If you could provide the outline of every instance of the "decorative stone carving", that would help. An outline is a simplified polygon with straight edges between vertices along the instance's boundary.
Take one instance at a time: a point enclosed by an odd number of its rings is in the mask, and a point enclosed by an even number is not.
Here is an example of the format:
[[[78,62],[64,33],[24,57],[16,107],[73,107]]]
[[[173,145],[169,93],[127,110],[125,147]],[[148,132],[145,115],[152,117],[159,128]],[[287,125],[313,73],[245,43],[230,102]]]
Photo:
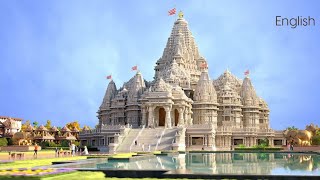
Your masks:
[[[192,128],[193,133],[204,138],[204,145],[211,146],[230,147],[232,142],[231,138],[236,131],[236,136],[243,132],[242,137],[236,137],[239,142],[242,140],[242,144],[252,145],[256,145],[256,139],[251,137],[257,137],[262,133],[266,133],[270,136],[274,135],[273,131],[271,132],[269,126],[269,109],[267,103],[257,95],[252,84],[250,79],[247,77],[242,81],[227,70],[215,80],[211,81],[209,77],[207,62],[205,58],[200,55],[197,45],[191,32],[188,27],[188,23],[181,15],[174,24],[172,31],[162,55],[156,63],[155,70],[154,80],[149,82],[144,80],[141,73],[137,72],[134,76],[119,89],[117,90],[113,80],[109,84],[105,96],[98,112],[99,121],[100,125],[105,124],[107,128],[111,125],[120,125],[129,124],[134,126],[143,125],[147,125],[150,127],[158,127],[161,116],[161,121],[165,118],[165,123],[161,122],[161,127],[163,124],[166,128],[170,128],[175,125],[175,113],[174,109],[177,108],[179,115],[177,126],[187,128],[186,133]],[[188,137],[188,145],[191,145],[192,136],[184,134]],[[164,107],[165,113],[161,110],[161,114],[159,107]]]
[[[165,106],[164,108],[166,112],[166,116],[165,120],[166,128],[171,128],[172,127],[171,122],[172,124],[171,119],[171,108],[173,107],[169,106]]]

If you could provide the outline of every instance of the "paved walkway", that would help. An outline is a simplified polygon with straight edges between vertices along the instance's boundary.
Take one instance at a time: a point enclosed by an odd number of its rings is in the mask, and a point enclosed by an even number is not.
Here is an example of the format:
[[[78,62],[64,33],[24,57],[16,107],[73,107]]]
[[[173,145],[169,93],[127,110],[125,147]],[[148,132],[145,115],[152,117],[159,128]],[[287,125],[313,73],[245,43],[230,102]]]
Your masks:
[[[26,160],[37,159],[54,158],[58,158],[55,153],[54,151],[39,151],[37,157],[33,156],[33,152],[23,152],[25,153],[24,157],[20,158],[21,157],[12,158],[9,154],[8,152],[1,152],[0,155],[0,162],[4,162],[14,160],[12,161],[21,160]],[[60,154],[60,157],[71,157],[71,155],[63,155],[61,156]],[[79,154],[79,153],[75,155],[78,156]]]
[[[320,152],[320,146],[308,146],[300,147],[296,146],[296,148],[294,145],[293,150],[293,151],[297,151],[300,152],[304,151],[308,152],[309,151]],[[283,147],[285,148],[282,150],[287,151],[287,148]]]

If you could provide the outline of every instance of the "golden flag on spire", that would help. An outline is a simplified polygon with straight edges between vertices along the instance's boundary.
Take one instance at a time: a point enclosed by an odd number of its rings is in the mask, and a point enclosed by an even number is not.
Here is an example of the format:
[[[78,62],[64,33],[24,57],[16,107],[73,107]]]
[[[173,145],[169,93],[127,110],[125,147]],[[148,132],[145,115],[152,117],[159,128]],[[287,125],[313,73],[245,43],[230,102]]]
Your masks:
[[[178,14],[179,18],[183,18],[184,15],[182,11],[181,10]]]

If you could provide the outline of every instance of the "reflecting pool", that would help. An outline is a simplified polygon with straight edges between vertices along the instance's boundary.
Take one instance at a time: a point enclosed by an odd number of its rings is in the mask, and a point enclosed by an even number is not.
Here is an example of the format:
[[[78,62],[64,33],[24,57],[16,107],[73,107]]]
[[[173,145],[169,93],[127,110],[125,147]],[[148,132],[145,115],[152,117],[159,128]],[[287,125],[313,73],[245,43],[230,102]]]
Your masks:
[[[83,168],[106,169],[117,169],[140,170],[168,170],[187,169],[194,173],[209,174],[238,174],[249,175],[253,174],[266,175],[311,175],[320,176],[320,156],[311,154],[286,153],[188,153],[169,156],[163,156],[151,157],[150,159],[128,162],[110,161],[98,159],[86,164],[70,164],[66,167],[75,168]]]

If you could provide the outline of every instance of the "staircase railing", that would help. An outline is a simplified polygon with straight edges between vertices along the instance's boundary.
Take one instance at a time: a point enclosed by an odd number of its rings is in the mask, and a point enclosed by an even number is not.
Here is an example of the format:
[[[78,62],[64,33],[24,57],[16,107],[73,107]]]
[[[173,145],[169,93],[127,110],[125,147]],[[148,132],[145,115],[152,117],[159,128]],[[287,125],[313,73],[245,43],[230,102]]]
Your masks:
[[[140,130],[136,138],[135,138],[130,146],[130,153],[132,149],[132,147],[137,140],[138,138],[141,134],[144,129],[145,129],[145,125],[144,124],[141,130]]]
[[[162,132],[160,137],[157,142],[155,149],[155,152],[157,150],[158,146],[160,143],[163,136],[165,132],[165,128]]]

